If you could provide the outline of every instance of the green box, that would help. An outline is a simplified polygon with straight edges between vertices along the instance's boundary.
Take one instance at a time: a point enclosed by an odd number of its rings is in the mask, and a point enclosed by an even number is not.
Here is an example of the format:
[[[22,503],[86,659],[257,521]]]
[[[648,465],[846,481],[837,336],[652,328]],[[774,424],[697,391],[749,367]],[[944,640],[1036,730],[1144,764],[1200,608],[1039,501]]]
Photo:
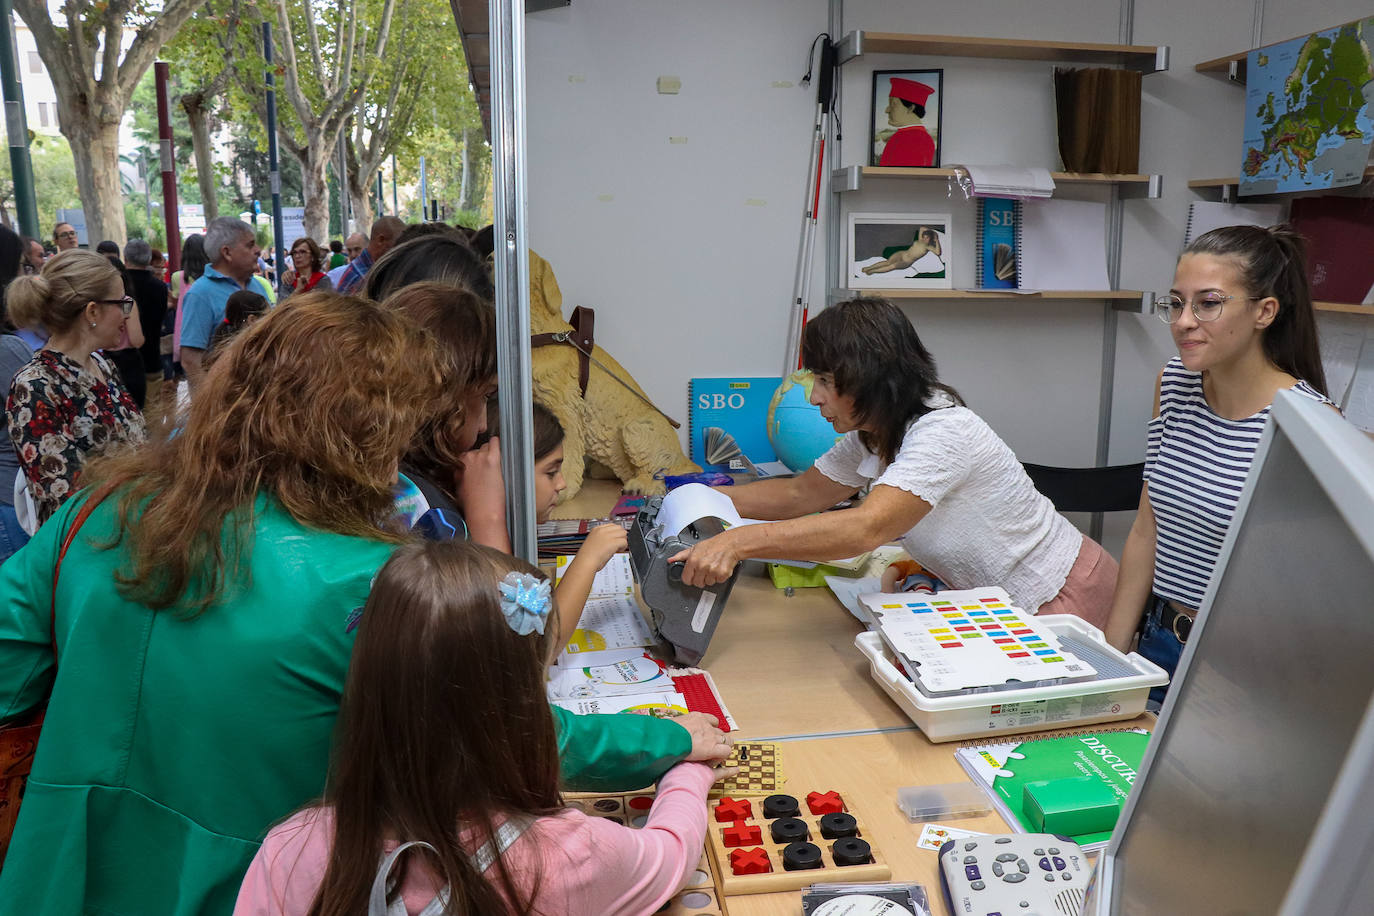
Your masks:
[[[824,564],[819,564],[811,569],[773,563],[768,565],[769,574],[775,588],[780,589],[789,587],[799,588],[826,587],[825,577],[832,575],[848,575],[845,572]]]
[[[1112,831],[1120,811],[1116,793],[1099,779],[1089,776],[1075,777],[1026,783],[1023,793],[1023,813],[1034,831],[1070,836]]]

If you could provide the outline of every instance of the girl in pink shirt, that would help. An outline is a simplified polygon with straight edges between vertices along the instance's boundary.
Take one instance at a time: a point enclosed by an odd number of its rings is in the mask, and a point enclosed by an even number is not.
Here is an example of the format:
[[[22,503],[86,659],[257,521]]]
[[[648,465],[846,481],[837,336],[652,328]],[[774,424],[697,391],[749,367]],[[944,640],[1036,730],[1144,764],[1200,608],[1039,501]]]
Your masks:
[[[364,913],[546,914],[651,914],[681,888],[698,862],[706,828],[706,795],[718,772],[698,763],[679,763],[664,776],[644,828],[635,829],[564,807],[558,785],[559,763],[554,724],[544,690],[545,670],[559,626],[548,581],[535,567],[470,541],[417,542],[400,547],[378,575],[361,617],[340,713],[335,753],[324,800],[273,829],[247,870],[234,916],[357,916]]]

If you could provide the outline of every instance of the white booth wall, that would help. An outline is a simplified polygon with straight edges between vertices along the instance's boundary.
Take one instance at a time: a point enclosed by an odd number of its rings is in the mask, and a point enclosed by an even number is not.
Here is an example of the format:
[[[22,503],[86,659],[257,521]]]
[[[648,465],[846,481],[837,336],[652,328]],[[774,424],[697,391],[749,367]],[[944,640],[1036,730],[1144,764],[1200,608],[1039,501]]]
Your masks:
[[[799,84],[811,41],[829,25],[826,0],[574,0],[571,6],[527,16],[527,102],[530,245],[551,262],[563,291],[565,315],[576,304],[597,308],[597,341],[626,366],[659,407],[686,424],[686,383],[691,377],[779,375],[793,287],[816,88]],[[1070,466],[1096,464],[1105,309],[1102,302],[922,300],[903,306],[939,363],[940,372],[1025,461]],[[1195,73],[1193,64],[1251,47],[1256,8],[1254,0],[1135,0],[1132,43],[1170,46],[1170,68],[1143,78],[1140,171],[1164,175],[1162,198],[1123,202],[1120,288],[1167,290],[1182,242],[1189,201],[1205,199],[1186,188],[1188,179],[1238,174],[1245,91],[1216,76]],[[873,70],[944,67],[943,163],[1058,165],[1050,64],[1031,62],[868,54],[842,67],[840,152],[826,167],[865,164]],[[965,0],[957,4],[847,0],[842,29],[1116,43],[1119,35],[1119,4],[1094,0]],[[1174,351],[1166,326],[1153,317],[1121,312],[1117,321],[1108,461],[1141,461],[1156,373]],[[954,287],[972,287],[973,206],[938,182],[872,181],[842,200],[845,211],[952,212],[956,237]],[[1318,7],[1293,0],[1264,2],[1261,42],[1273,42],[1370,14],[1357,0],[1327,0]],[[813,309],[825,306],[827,249],[828,187],[824,188],[812,289]],[[1130,517],[1111,519],[1105,542],[1117,554]],[[656,81],[665,76],[681,80],[678,94],[660,94]],[[1062,189],[1058,195],[1105,200],[1105,192]]]

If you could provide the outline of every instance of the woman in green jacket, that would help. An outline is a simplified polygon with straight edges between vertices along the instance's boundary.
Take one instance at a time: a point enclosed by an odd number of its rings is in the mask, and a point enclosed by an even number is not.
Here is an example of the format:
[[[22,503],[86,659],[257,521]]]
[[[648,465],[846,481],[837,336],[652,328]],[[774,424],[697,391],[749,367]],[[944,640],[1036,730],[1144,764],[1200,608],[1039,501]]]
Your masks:
[[[236,339],[209,372],[181,436],[89,467],[86,494],[71,499],[0,571],[0,723],[37,709],[52,690],[38,750],[0,882],[0,910],[6,913],[217,914],[230,912],[246,866],[270,824],[321,793],[352,641],[350,614],[364,603],[372,577],[402,537],[386,530],[400,455],[440,398],[441,362],[431,337],[403,317],[360,298],[306,294]],[[53,583],[60,545],[86,499],[100,499],[62,559],[55,594]]]

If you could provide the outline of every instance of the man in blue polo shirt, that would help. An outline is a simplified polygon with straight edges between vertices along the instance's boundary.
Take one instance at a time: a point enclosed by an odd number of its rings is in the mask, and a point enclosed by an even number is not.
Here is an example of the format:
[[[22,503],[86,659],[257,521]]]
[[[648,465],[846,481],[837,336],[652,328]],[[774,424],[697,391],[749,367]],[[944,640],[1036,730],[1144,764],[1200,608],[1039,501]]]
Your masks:
[[[212,262],[187,292],[182,305],[181,360],[192,394],[203,376],[203,359],[215,330],[223,320],[227,301],[231,293],[245,288],[253,275],[257,260],[254,233],[249,225],[232,217],[218,217],[210,222],[204,237],[205,252]]]

